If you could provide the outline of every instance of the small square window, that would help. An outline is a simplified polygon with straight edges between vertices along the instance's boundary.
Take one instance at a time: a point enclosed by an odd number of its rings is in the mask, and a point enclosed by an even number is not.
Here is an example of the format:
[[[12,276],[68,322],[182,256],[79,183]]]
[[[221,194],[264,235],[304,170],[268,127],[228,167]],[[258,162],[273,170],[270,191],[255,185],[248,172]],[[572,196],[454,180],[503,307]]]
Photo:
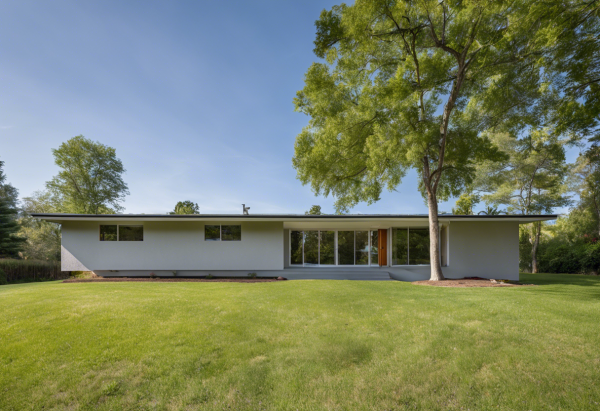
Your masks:
[[[143,241],[143,226],[141,225],[130,226],[124,225],[119,225],[119,241]]]
[[[100,241],[117,241],[117,225],[100,225]]]
[[[205,241],[219,241],[221,240],[220,231],[220,226],[218,225],[206,225],[205,228]]]
[[[222,237],[222,241],[241,241],[241,225],[222,225],[221,228]]]

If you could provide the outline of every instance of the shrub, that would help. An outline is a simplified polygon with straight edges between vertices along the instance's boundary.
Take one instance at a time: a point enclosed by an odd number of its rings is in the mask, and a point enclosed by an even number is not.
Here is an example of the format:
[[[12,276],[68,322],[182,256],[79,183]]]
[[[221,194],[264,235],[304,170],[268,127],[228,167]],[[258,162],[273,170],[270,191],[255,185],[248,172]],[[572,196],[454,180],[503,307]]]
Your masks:
[[[6,285],[8,283],[6,273],[0,267],[0,285]]]
[[[257,277],[257,273],[253,272],[254,273],[248,273],[248,277],[252,278],[256,278]]]

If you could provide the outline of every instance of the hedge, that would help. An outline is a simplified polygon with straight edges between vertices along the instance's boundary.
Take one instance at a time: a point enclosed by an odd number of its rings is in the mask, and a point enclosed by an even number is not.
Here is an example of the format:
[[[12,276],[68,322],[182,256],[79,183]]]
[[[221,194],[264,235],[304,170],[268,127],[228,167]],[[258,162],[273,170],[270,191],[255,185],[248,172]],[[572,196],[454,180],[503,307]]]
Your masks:
[[[69,277],[70,272],[61,271],[61,263],[58,261],[45,261],[27,260],[5,259],[0,259],[0,270],[4,271],[7,283],[16,282],[22,282],[39,281],[65,279]]]
[[[554,243],[545,244],[541,246],[538,254],[539,268],[539,272],[554,273],[567,273],[598,274],[600,271],[600,242],[596,243],[580,243],[576,244]]]

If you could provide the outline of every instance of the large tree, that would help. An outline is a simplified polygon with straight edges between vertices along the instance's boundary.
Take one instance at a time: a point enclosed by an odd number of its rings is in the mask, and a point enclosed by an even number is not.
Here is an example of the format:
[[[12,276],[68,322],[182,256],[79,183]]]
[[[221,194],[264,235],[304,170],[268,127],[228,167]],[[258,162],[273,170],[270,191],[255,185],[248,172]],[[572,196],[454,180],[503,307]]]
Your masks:
[[[517,18],[527,14],[530,4],[522,2],[357,0],[352,6],[342,5],[323,11],[318,21],[315,54],[327,62],[312,64],[305,76],[305,87],[296,94],[295,109],[310,116],[309,125],[297,136],[293,164],[302,183],[310,184],[315,194],[335,195],[337,211],[347,209],[362,201],[370,203],[379,200],[382,189],[394,190],[410,167],[418,171],[421,189],[429,208],[431,280],[443,279],[439,256],[438,200],[456,196],[472,183],[476,164],[484,160],[500,160],[504,158],[482,131],[511,114],[511,109],[528,104],[528,94],[539,81],[540,70],[525,63],[534,54],[530,49],[529,39],[539,25],[531,27],[527,20]],[[469,105],[486,105],[489,115],[484,119],[470,115]],[[498,91],[501,83],[506,85],[495,99],[485,98],[490,88]]]
[[[56,164],[60,169],[59,173],[50,181],[46,183],[48,189],[62,204],[63,212],[86,214],[107,214],[114,213],[123,209],[121,203],[125,196],[129,194],[128,188],[122,177],[125,170],[121,161],[117,158],[115,149],[94,141],[87,139],[80,135],[72,138],[63,144],[57,149],[52,150]]]
[[[568,206],[571,202],[568,196],[568,184],[569,168],[565,158],[565,146],[571,141],[545,129],[539,130],[532,129],[526,136],[518,139],[506,133],[491,134],[490,139],[504,152],[508,154],[508,158],[503,162],[482,164],[478,171],[478,177],[475,183],[479,190],[485,193],[482,197],[487,204],[504,205],[509,213],[516,213],[525,215],[551,213],[557,208]],[[534,273],[538,272],[537,253],[542,232],[542,222],[536,222],[531,224],[529,237],[531,244],[531,268]]]

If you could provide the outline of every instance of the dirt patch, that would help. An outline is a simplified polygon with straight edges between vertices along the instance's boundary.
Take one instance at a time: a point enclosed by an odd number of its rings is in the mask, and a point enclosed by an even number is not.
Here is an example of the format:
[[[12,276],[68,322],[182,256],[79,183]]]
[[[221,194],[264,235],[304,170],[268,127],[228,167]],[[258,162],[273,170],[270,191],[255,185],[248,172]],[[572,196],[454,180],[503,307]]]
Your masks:
[[[272,277],[268,278],[249,278],[225,277],[206,279],[208,278],[129,278],[125,277],[119,278],[107,278],[97,277],[99,278],[80,279],[78,278],[65,280],[63,283],[91,283],[114,282],[227,282],[250,283],[258,283],[282,281],[287,279],[281,277],[277,278]]]
[[[446,287],[511,287],[530,286],[534,286],[534,284],[523,284],[516,282],[505,282],[480,278],[465,278],[463,279],[447,279],[440,281],[432,281],[428,280],[424,281],[418,281],[412,282],[412,284],[433,286]]]

